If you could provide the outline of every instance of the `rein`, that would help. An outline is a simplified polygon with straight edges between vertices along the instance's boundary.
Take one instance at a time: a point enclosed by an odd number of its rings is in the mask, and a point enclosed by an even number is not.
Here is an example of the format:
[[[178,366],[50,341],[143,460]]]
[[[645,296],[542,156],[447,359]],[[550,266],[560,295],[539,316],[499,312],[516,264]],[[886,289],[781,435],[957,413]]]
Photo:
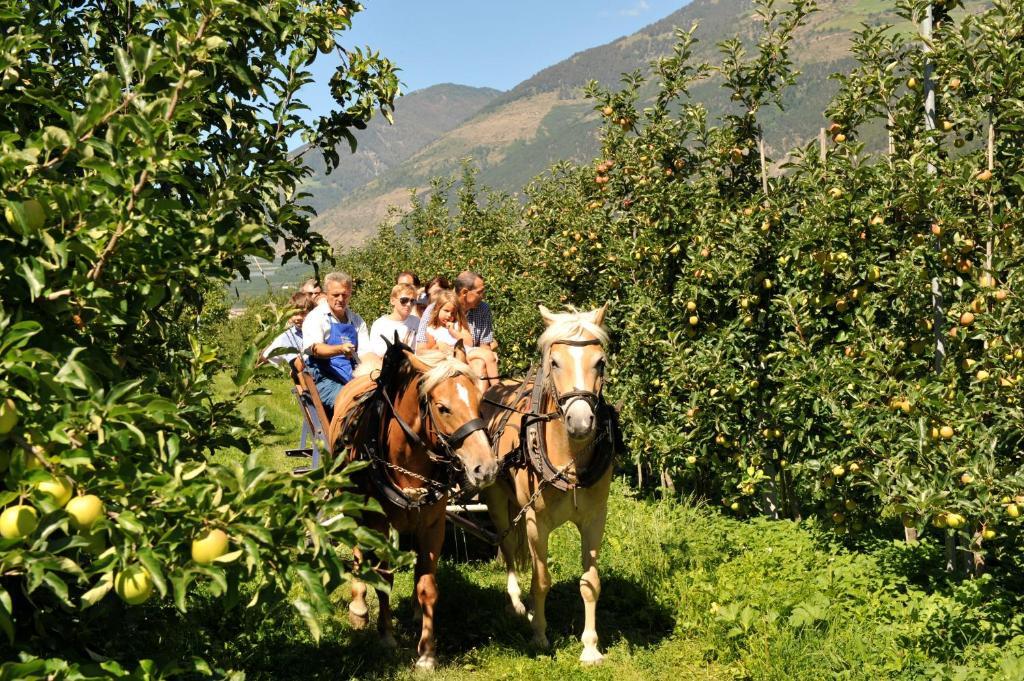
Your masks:
[[[376,389],[369,393],[363,402],[368,404],[359,418],[345,421],[342,432],[349,433],[354,420],[363,423],[365,419],[376,419],[375,435],[357,449],[360,457],[369,461],[372,482],[390,503],[404,510],[417,509],[437,503],[453,490],[461,465],[455,451],[467,437],[479,430],[487,431],[485,422],[480,417],[469,420],[452,433],[446,435],[438,427],[433,412],[424,400],[419,400],[420,415],[430,433],[440,446],[432,445],[417,433],[400,415],[388,391],[385,382],[379,374]],[[423,449],[432,462],[444,466],[439,480],[409,470],[389,460],[382,447],[389,419],[395,419],[410,445]],[[424,482],[425,487],[412,489],[425,490],[421,493],[410,494],[411,489],[399,487],[388,473],[389,469]],[[394,365],[391,371],[381,373],[393,377]],[[347,418],[353,417],[355,412],[350,412]]]

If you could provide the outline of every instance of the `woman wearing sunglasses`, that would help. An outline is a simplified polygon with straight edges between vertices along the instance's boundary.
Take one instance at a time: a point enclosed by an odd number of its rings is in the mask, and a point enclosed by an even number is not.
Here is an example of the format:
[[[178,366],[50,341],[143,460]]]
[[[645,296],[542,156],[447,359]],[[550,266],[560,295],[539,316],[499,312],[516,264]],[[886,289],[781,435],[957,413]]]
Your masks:
[[[390,297],[392,312],[375,320],[370,329],[369,353],[360,357],[362,370],[358,373],[363,373],[373,368],[379,368],[381,360],[386,351],[385,337],[390,343],[398,332],[399,341],[412,348],[419,323],[419,318],[411,314],[416,298],[416,289],[410,284],[402,283],[394,285]]]

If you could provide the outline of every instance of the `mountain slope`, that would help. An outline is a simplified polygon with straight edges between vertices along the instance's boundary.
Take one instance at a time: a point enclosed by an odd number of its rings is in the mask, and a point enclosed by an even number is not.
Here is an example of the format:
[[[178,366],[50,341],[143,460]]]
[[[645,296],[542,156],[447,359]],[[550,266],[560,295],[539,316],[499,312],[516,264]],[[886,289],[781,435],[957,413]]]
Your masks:
[[[500,94],[499,90],[452,84],[440,84],[410,93],[397,100],[393,126],[380,116],[374,118],[365,130],[354,132],[358,142],[356,154],[349,153],[347,146],[340,150],[340,166],[328,175],[322,157],[314,151],[309,154],[307,161],[314,173],[302,186],[313,195],[307,202],[319,212],[336,205],[356,189],[398,165],[425,145],[461,124]],[[306,153],[309,149],[305,145],[295,151],[296,155]]]
[[[736,35],[750,45],[757,31],[751,0],[695,0],[683,8],[632,35],[581,52],[542,71],[487,103],[472,117],[410,156],[407,160],[355,190],[338,205],[324,211],[314,224],[331,242],[355,246],[398,208],[408,206],[409,190],[425,191],[432,177],[456,173],[462,161],[470,156],[480,168],[479,183],[514,193],[558,159],[584,161],[598,154],[597,115],[591,102],[582,97],[582,87],[593,78],[607,86],[615,86],[623,73],[646,68],[651,60],[671,53],[677,28],[686,29],[698,21],[695,59],[718,63],[717,43]],[[769,155],[779,157],[792,147],[814,138],[825,123],[822,113],[836,87],[829,74],[847,70],[853,63],[849,55],[850,39],[862,24],[901,23],[892,10],[894,3],[883,0],[819,0],[819,9],[795,37],[791,56],[803,75],[785,97],[785,111],[771,109],[761,112]],[[713,116],[728,111],[732,105],[714,77],[693,87],[692,98],[706,104]],[[970,6],[985,4],[974,0]]]

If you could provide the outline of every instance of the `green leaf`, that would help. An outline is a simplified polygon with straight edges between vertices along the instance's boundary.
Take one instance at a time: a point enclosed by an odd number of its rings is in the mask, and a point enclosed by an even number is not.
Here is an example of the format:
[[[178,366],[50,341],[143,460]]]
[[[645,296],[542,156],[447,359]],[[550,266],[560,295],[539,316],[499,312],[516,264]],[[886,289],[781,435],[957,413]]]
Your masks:
[[[167,587],[163,572],[162,565],[158,558],[150,548],[140,548],[137,553],[139,560],[142,564],[150,573],[161,597],[166,596],[167,591]]]
[[[12,601],[7,591],[0,585],[0,627],[7,637],[10,644],[13,644],[14,640],[13,612]]]
[[[290,602],[302,618],[314,640],[318,642],[321,636],[321,628],[315,610],[307,601],[300,599],[296,599]]]
[[[114,576],[113,572],[107,572],[102,574],[100,580],[95,586],[84,593],[81,598],[81,607],[84,609],[90,607],[98,602],[113,588],[114,580]]]

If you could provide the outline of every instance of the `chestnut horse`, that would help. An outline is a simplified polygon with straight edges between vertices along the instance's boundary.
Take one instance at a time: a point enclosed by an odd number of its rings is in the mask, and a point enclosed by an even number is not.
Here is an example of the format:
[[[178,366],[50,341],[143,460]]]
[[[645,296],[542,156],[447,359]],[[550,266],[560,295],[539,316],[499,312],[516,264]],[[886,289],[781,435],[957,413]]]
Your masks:
[[[507,591],[516,613],[526,614],[516,570],[532,558],[531,588],[533,643],[547,649],[545,600],[552,583],[547,564],[549,533],[569,520],[576,525],[582,540],[582,576],[579,584],[585,612],[581,661],[587,665],[601,662],[596,626],[596,605],[601,591],[597,563],[605,524],[614,450],[619,441],[616,415],[601,399],[608,335],[602,324],[607,306],[587,312],[552,313],[541,305],[540,312],[547,328],[537,341],[542,358],[537,373],[520,382],[505,382],[485,392],[484,415],[499,457],[514,457],[505,463],[512,473],[482,493],[500,537],[500,548],[507,567]]]
[[[435,573],[444,538],[446,504],[450,490],[457,484],[465,491],[478,490],[491,484],[499,472],[479,410],[481,394],[461,346],[451,355],[432,353],[416,356],[405,346],[390,345],[378,377],[357,376],[340,392],[329,436],[336,452],[347,446],[349,460],[365,459],[372,465],[355,475],[362,491],[380,502],[385,515],[369,515],[361,522],[387,535],[389,526],[413,535],[416,553],[414,591],[423,616],[416,667],[431,670],[435,665],[434,610],[438,595]],[[377,590],[379,605],[378,628],[383,645],[395,647],[388,592]],[[356,627],[367,624],[366,584],[354,580],[349,612]],[[362,552],[356,549],[356,560],[363,560]]]

